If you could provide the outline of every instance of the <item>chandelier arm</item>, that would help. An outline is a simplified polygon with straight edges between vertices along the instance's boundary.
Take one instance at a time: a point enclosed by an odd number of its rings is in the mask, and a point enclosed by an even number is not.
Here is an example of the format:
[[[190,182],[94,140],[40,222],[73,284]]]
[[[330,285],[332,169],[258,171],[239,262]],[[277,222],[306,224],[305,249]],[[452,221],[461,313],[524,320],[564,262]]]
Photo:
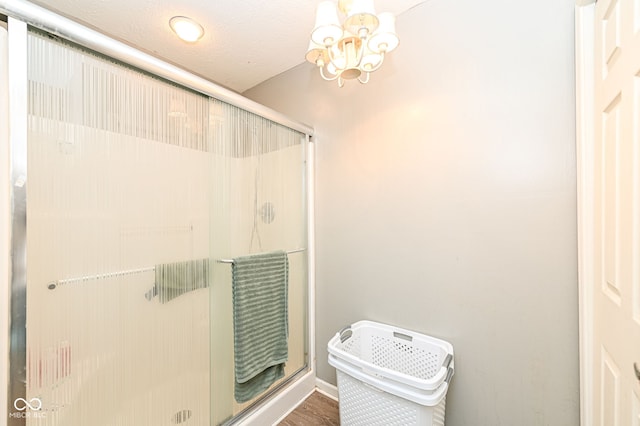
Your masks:
[[[372,68],[367,70],[362,70],[365,72],[370,73],[376,71],[381,67],[383,63],[385,58],[385,54],[383,50],[381,53],[380,51],[380,56],[381,56],[380,60],[376,66]]]
[[[359,68],[363,60],[366,47],[367,40],[367,36],[362,36],[364,37],[359,37],[360,43],[360,47],[356,54],[356,58],[358,58],[357,62],[354,66],[355,68]],[[340,67],[336,66],[335,57],[332,52],[331,46],[326,48],[329,60],[338,70],[345,70],[347,65],[345,56],[345,67]],[[343,40],[339,40],[336,44],[338,44]]]
[[[326,48],[328,55],[329,61],[335,66],[336,70],[344,70],[345,68],[336,67],[335,58],[332,53],[332,47],[334,46],[330,46]],[[346,62],[345,60],[345,64],[346,66]],[[339,40],[338,43],[340,42]]]
[[[324,72],[324,67],[319,67],[320,74],[323,79],[327,81],[333,81],[339,78],[340,77],[340,73],[335,74],[333,77],[327,77]]]
[[[338,84],[339,88],[342,88],[343,87],[345,83],[343,78],[339,75],[338,76]]]
[[[365,72],[366,76],[366,79],[363,80],[361,77],[358,77],[358,81],[362,84],[365,84],[369,82],[370,74],[370,72]]]
[[[361,45],[358,53],[357,54],[357,58],[359,55],[359,59],[355,67],[359,68],[363,60],[366,48],[367,40],[367,36],[362,36],[364,37],[360,37]]]

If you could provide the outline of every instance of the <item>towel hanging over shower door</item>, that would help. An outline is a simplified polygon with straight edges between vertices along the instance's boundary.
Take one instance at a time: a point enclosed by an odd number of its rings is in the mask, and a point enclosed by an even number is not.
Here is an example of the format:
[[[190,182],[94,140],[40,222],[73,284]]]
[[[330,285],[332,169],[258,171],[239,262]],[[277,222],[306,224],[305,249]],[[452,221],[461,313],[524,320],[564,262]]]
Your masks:
[[[251,400],[265,390],[284,375],[284,365],[288,358],[288,258],[285,251],[265,253],[234,258],[232,265],[232,278],[235,378],[235,400],[241,403]]]

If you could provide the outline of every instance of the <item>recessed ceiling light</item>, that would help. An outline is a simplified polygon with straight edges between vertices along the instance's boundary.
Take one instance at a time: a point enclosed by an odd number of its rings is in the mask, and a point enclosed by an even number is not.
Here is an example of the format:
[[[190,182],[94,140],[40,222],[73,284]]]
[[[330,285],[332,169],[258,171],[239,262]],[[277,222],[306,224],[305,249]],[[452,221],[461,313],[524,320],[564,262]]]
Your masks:
[[[171,28],[182,40],[193,43],[199,40],[204,34],[204,28],[199,24],[190,18],[182,16],[175,16],[169,20],[169,24]]]

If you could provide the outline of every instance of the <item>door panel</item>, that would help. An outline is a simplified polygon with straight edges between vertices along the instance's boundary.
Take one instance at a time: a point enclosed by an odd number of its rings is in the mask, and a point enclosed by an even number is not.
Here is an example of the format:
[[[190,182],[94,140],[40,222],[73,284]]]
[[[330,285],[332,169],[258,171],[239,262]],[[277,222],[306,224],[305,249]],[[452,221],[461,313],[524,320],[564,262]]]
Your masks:
[[[615,361],[603,347],[601,357],[602,361],[601,374],[601,385],[600,400],[602,424],[611,425],[611,426],[619,424],[620,388],[620,370]]]
[[[594,240],[592,265],[593,269],[593,345],[591,349],[594,361],[592,374],[594,385],[593,400],[591,406],[594,423],[603,426],[638,425],[640,385],[634,371],[634,362],[640,363],[640,127],[640,0],[601,0],[596,3],[594,67],[595,94],[594,141],[594,179],[593,230]]]

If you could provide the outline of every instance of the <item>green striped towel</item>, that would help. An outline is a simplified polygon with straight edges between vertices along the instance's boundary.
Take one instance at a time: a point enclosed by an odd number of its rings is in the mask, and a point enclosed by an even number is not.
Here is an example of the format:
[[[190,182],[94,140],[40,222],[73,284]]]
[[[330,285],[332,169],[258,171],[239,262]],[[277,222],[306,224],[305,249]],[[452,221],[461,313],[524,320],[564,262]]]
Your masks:
[[[251,255],[235,258],[232,265],[232,281],[235,365],[235,400],[241,403],[252,399],[265,390],[278,379],[284,377],[284,364],[288,358],[288,258],[284,250],[262,254]]]
[[[155,268],[155,286],[160,302],[164,304],[177,297],[185,293],[195,290],[209,287],[209,258],[189,261],[156,265]]]

